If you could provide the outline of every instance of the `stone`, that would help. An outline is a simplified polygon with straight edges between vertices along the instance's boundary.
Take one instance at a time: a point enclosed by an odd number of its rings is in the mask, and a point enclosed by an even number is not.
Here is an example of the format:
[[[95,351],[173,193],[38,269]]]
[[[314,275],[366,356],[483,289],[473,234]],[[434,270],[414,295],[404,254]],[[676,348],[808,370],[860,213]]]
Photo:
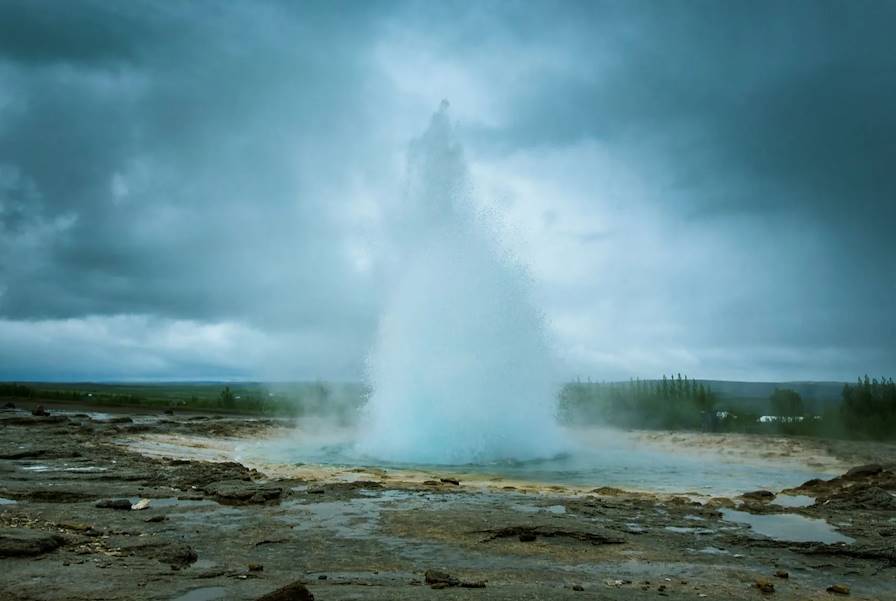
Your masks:
[[[106,499],[98,501],[95,505],[95,507],[99,508],[119,510],[131,510],[132,505],[129,499]]]
[[[259,572],[264,570],[264,566],[262,564],[254,563],[249,563],[247,567],[250,572]]]
[[[531,542],[535,541],[537,537],[534,533],[530,532],[524,532],[519,534],[518,538],[520,542]]]
[[[55,550],[63,544],[64,540],[60,535],[27,528],[1,528],[0,533],[0,557],[35,556]]]
[[[833,584],[826,589],[828,592],[841,595],[850,595],[850,590],[848,586],[843,584]]]
[[[776,495],[773,492],[765,490],[757,490],[753,491],[746,492],[741,495],[742,498],[761,501],[770,501],[775,498]]]
[[[449,477],[444,477],[439,479],[441,483],[456,485],[460,485],[460,481],[457,479]]]
[[[204,492],[214,497],[216,501],[223,504],[238,505],[261,504],[278,501],[284,492],[281,487],[240,480],[225,480],[208,484],[204,488]]]
[[[33,416],[45,417],[50,415],[49,411],[42,405],[39,405],[31,411]]]
[[[618,488],[606,486],[604,486],[597,488],[593,489],[589,492],[599,495],[606,496],[618,496],[624,494],[624,491]]]
[[[760,590],[764,594],[770,594],[775,592],[774,584],[766,580],[762,579],[757,579],[754,584],[754,587]]]
[[[167,564],[173,569],[185,568],[195,562],[198,558],[196,551],[186,543],[155,540],[143,541],[144,539],[133,544],[123,545],[121,550],[130,554],[157,560],[162,563]]]
[[[263,596],[258,598],[256,601],[314,601],[314,597],[302,582],[294,582]]]
[[[867,464],[851,468],[846,473],[843,478],[856,479],[864,478],[880,474],[883,470],[882,466],[878,464]]]
[[[440,570],[428,569],[424,575],[424,582],[434,588],[441,588],[457,586],[460,584],[460,580]]]
[[[789,579],[789,574],[787,571],[781,570],[777,570],[774,575],[775,577],[783,579]]]
[[[167,519],[165,515],[156,515],[145,519],[144,522],[149,523],[159,523],[164,521]]]

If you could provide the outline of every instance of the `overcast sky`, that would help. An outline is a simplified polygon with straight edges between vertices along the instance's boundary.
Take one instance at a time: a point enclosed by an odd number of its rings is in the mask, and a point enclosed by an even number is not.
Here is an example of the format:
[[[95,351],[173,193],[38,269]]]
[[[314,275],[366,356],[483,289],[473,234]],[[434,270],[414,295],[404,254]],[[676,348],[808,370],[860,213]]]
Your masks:
[[[381,277],[387,208],[401,195],[407,143],[422,131],[445,97],[472,172],[476,199],[500,220],[503,242],[527,265],[567,377],[612,379],[680,372],[696,377],[751,380],[850,379],[865,373],[896,376],[896,53],[893,49],[894,2],[397,2],[154,2],[2,0],[0,4],[0,379],[360,379],[389,283]]]

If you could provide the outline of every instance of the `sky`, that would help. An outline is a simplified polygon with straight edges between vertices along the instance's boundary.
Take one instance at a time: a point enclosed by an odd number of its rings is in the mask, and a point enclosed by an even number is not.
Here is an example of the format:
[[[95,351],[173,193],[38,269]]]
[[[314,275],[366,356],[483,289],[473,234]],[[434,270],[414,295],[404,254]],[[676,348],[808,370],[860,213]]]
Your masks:
[[[409,142],[423,131],[442,99],[448,99],[457,137],[464,146],[476,202],[498,222],[501,241],[527,269],[564,376],[608,380],[681,372],[697,378],[748,380],[851,380],[862,374],[896,376],[896,53],[891,42],[896,3],[883,1],[676,2],[194,2],[4,0],[0,2],[0,380],[361,379],[390,283],[383,277],[389,208],[401,197]]]

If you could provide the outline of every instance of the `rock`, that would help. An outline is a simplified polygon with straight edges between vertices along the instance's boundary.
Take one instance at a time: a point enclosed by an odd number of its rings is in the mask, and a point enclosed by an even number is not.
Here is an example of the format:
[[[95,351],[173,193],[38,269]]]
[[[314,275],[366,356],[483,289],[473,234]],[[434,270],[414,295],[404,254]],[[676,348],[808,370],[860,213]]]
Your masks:
[[[796,490],[813,490],[828,484],[828,482],[822,479],[817,478],[813,478],[805,482],[799,486]]]
[[[882,472],[883,470],[882,466],[878,464],[867,464],[852,468],[845,473],[844,478],[851,479],[858,479],[865,478],[876,475]]]
[[[490,542],[498,539],[515,537],[521,540],[524,535],[565,538],[587,543],[592,545],[615,544],[621,544],[626,541],[615,532],[594,527],[582,527],[574,529],[560,529],[552,527],[535,525],[537,526],[514,526],[490,529],[478,531],[490,535],[481,542]]]
[[[770,501],[774,499],[776,495],[773,492],[765,490],[756,490],[754,491],[750,491],[742,494],[741,497],[747,499],[762,501]]]
[[[424,575],[424,582],[434,588],[442,588],[459,586],[460,582],[459,579],[449,575],[448,573],[438,570],[428,569]]]
[[[576,584],[578,585],[573,585],[569,587],[571,590],[579,592],[583,592],[585,590],[583,586]]]
[[[164,412],[165,415],[174,415],[174,413],[173,409],[165,409]]]
[[[113,417],[106,420],[106,423],[113,424],[128,424],[133,423],[134,420],[128,416],[116,416],[118,417]]]
[[[783,579],[789,579],[789,574],[787,571],[781,570],[777,570],[774,575],[775,577]]]
[[[188,566],[195,562],[198,558],[196,551],[186,543],[151,540],[147,542],[140,541],[134,544],[122,545],[122,550],[130,554],[148,558],[170,565],[172,569],[180,569]]]
[[[764,594],[769,594],[774,593],[775,589],[774,585],[770,582],[766,580],[762,579],[757,579],[754,584],[754,587],[760,590]]]
[[[235,505],[261,504],[278,501],[283,493],[283,489],[280,487],[240,480],[223,480],[225,481],[214,482],[204,487],[204,491],[215,498],[218,503]]]
[[[824,499],[821,503],[830,509],[855,509],[888,510],[892,511],[896,510],[896,497],[880,487],[858,484],[846,488],[839,492]]]
[[[725,497],[713,497],[706,502],[706,506],[712,508],[722,507],[723,508],[736,508],[736,503],[732,499]]]
[[[264,570],[264,566],[262,564],[254,563],[249,563],[247,567],[249,572],[259,572]]]
[[[318,580],[327,580],[328,576],[326,574],[322,574],[318,576]]]
[[[536,535],[532,532],[521,532],[518,538],[520,542],[532,542],[536,540]]]
[[[311,487],[306,490],[306,494],[323,494],[327,491],[322,487]]]
[[[314,597],[302,582],[295,582],[262,596],[255,601],[313,601]]]
[[[131,510],[143,510],[149,508],[151,502],[150,499],[142,498],[136,503],[131,506]]]
[[[215,482],[224,481],[240,480],[250,482],[254,477],[259,475],[257,471],[248,468],[236,462],[207,462],[187,460],[171,460],[169,464],[175,468],[174,474],[161,474],[156,484],[178,488],[182,490],[189,490],[193,487],[198,488],[203,488]]]
[[[436,486],[440,484],[440,482],[435,480],[426,480],[422,482],[423,485],[432,486]]]
[[[442,477],[444,478],[440,478],[440,482],[443,483],[455,485],[460,485],[460,481],[457,479],[449,477]]]
[[[39,405],[32,410],[32,416],[45,417],[51,415],[43,405]]]
[[[130,499],[122,498],[115,499],[102,499],[95,504],[95,507],[99,508],[121,510],[131,510],[132,506]]]
[[[53,551],[63,544],[64,540],[60,535],[26,528],[1,528],[0,533],[0,557],[11,557],[34,556]]]
[[[62,522],[57,524],[57,526],[63,529],[67,530],[71,530],[77,532],[87,532],[92,530],[93,526],[85,523],[77,522]]]
[[[850,590],[848,586],[843,584],[834,584],[830,586],[825,590],[831,593],[843,595],[850,595]]]
[[[604,486],[597,488],[593,489],[589,492],[599,495],[606,496],[618,496],[624,494],[624,491],[618,488],[606,486]]]
[[[157,523],[165,521],[167,519],[165,515],[156,515],[145,519],[144,522],[149,523]]]
[[[3,405],[3,409],[12,410],[16,409],[16,405],[12,402],[8,402]]]
[[[100,508],[120,510],[131,510],[132,505],[129,499],[106,499],[98,501],[95,505],[95,507]]]

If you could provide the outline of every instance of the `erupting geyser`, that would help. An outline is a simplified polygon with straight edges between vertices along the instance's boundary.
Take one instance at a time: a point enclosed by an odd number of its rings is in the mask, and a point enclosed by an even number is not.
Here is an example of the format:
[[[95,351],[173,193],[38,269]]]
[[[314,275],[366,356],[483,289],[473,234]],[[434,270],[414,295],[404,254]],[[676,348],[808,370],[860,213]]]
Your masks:
[[[524,269],[499,244],[493,230],[473,204],[462,148],[456,143],[444,100],[425,133],[409,146],[407,191],[394,232],[400,251],[400,271],[380,322],[377,342],[369,358],[369,379],[373,391],[365,410],[358,450],[367,455],[385,461],[452,464],[510,459],[522,460],[552,456],[564,448],[555,417],[556,387],[542,315],[532,302],[528,277]]]

